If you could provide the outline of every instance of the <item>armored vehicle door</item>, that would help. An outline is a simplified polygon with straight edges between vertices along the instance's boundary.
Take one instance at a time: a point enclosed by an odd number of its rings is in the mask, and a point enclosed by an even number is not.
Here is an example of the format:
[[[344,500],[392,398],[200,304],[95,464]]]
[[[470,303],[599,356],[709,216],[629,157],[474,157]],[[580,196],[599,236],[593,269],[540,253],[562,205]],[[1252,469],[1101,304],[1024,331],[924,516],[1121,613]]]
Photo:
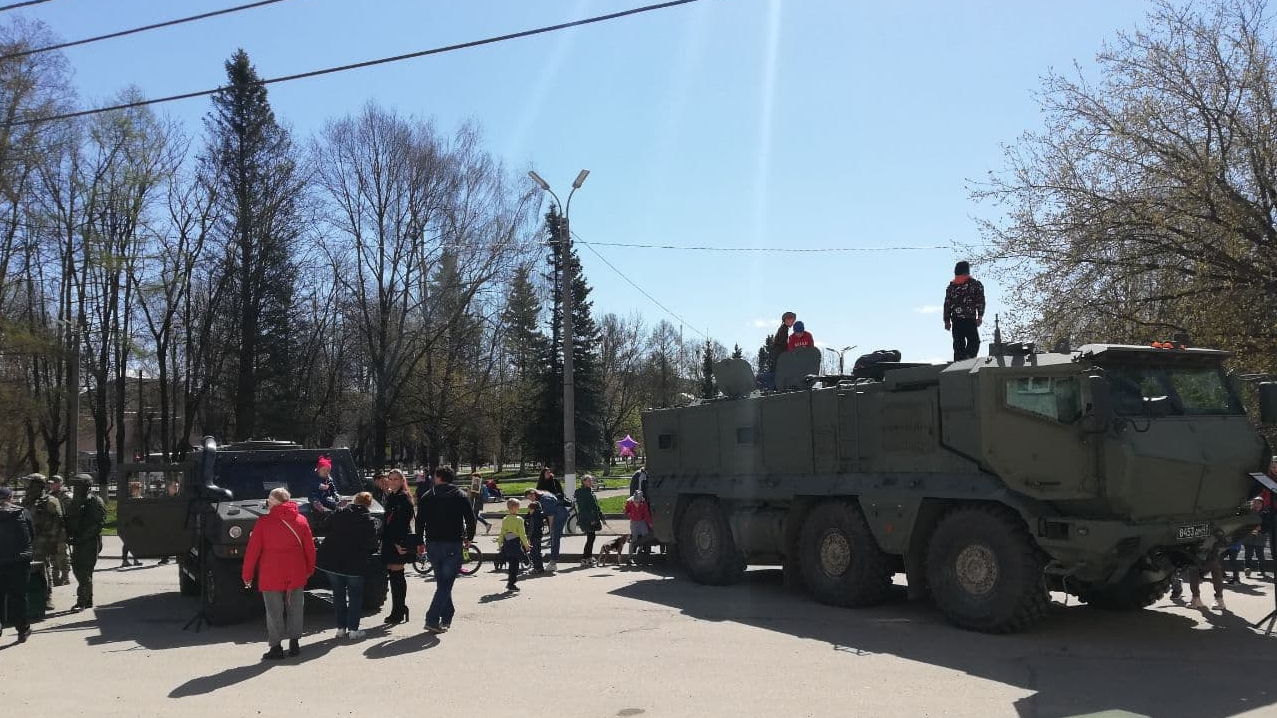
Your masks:
[[[1098,441],[1096,435],[1085,433],[1082,419],[1085,405],[1082,377],[1074,370],[1049,371],[1032,367],[982,372],[980,390],[983,455],[983,463],[1014,490],[1045,499],[1093,498],[1098,492]]]
[[[187,522],[190,498],[184,491],[185,466],[173,464],[124,464],[119,467],[117,488],[118,532],[130,552],[141,558],[150,558],[181,555],[190,549],[191,530]]]

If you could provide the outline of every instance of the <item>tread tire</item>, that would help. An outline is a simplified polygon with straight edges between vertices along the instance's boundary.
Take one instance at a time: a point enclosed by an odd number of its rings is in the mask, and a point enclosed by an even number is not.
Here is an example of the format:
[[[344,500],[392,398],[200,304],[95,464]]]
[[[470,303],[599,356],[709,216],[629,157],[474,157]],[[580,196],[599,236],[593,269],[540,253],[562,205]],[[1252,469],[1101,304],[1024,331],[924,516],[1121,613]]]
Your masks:
[[[745,560],[736,548],[726,514],[715,498],[698,498],[691,502],[681,516],[677,530],[679,561],[690,577],[699,583],[714,585],[728,585],[736,582],[741,578],[746,566]],[[703,541],[704,547],[697,542],[698,535]]]
[[[970,504],[953,509],[940,520],[929,541],[926,565],[927,579],[935,604],[953,624],[966,629],[989,633],[1010,633],[1024,630],[1038,623],[1046,616],[1050,600],[1042,577],[1045,558],[1025,528],[1019,516],[1006,507],[992,504]],[[986,571],[984,575],[993,574],[985,591],[966,587],[959,575],[959,560],[965,552],[976,557],[991,557],[993,571]],[[983,580],[980,573],[968,570],[967,584]],[[989,565],[972,560],[972,564]]]
[[[801,528],[799,540],[800,569],[803,582],[810,594],[820,602],[841,607],[866,607],[881,603],[891,596],[892,572],[888,557],[880,549],[858,503],[843,501],[831,501],[820,504],[809,513]],[[843,539],[848,550],[847,563],[836,576],[827,571],[822,553],[827,541],[834,541],[832,550],[837,551],[837,538]]]

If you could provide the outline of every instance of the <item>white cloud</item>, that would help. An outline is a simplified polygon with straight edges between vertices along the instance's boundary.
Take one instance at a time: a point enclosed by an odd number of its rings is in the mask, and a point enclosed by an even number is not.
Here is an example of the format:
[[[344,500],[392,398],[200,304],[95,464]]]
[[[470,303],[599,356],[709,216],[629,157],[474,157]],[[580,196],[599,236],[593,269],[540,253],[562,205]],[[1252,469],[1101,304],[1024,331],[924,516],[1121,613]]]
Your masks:
[[[937,305],[923,305],[925,306],[916,307],[911,311],[921,314],[931,314],[940,313],[944,307]]]
[[[821,341],[816,341],[815,346],[822,349],[826,347],[830,346],[827,342]]]
[[[769,327],[774,323],[770,320],[764,319],[755,319],[749,324],[754,328],[765,328]]]

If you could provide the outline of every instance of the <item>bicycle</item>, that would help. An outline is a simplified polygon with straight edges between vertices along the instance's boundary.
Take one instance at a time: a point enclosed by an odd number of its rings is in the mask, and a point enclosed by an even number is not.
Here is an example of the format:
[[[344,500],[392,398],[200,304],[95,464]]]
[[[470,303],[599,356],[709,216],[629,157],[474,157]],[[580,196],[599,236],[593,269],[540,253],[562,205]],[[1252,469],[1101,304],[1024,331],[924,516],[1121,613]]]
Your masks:
[[[475,574],[483,564],[484,557],[481,550],[473,544],[469,548],[462,548],[462,562],[460,573],[467,576]],[[412,564],[417,573],[423,576],[428,575],[432,572],[433,568],[425,554],[414,557]]]

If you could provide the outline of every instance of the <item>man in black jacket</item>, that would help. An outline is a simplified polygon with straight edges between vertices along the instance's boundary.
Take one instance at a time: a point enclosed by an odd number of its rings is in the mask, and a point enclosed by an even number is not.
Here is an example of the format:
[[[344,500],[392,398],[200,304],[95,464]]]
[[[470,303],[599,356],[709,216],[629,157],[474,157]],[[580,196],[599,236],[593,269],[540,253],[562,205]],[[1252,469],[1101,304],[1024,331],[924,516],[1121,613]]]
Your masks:
[[[439,467],[434,472],[434,489],[423,495],[418,505],[416,517],[417,531],[423,538],[424,544],[418,548],[419,554],[424,552],[432,565],[436,586],[435,594],[426,615],[425,629],[433,633],[442,633],[450,627],[455,611],[451,596],[453,585],[460,572],[463,547],[468,548],[476,530],[476,519],[467,494],[453,485],[455,475],[449,467]]]
[[[31,520],[25,509],[11,504],[12,490],[6,487],[0,487],[0,620],[0,625],[16,627],[18,634],[18,643],[24,643],[31,634],[27,609],[27,587],[33,553],[33,533]]]

